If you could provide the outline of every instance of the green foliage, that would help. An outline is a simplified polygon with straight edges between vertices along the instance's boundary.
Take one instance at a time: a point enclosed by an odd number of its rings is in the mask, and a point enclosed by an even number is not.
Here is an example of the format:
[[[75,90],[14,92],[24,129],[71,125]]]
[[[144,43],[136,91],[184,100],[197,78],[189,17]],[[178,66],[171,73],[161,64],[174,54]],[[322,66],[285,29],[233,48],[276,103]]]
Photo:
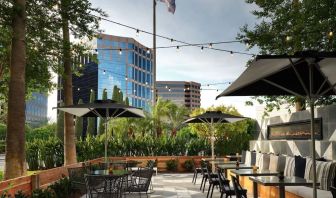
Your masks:
[[[28,141],[32,141],[38,139],[42,140],[46,140],[50,138],[56,136],[54,135],[56,130],[56,124],[48,124],[43,126],[42,126],[38,128],[31,129],[31,130],[26,128],[26,140]]]
[[[53,192],[48,188],[44,189],[37,189],[33,190],[31,197],[32,198],[55,198],[55,196]]]
[[[39,166],[39,145],[40,147],[39,141],[35,140],[37,141],[27,142],[26,145],[26,160],[28,164],[29,170],[34,171],[34,170],[38,170]]]
[[[184,168],[188,171],[192,171],[194,168],[194,162],[191,160],[186,160],[183,165]]]
[[[76,117],[75,126],[75,132],[77,139],[80,139],[82,137],[83,131],[83,117]],[[83,104],[83,100],[81,99],[79,99],[78,104]]]
[[[64,177],[61,179],[49,186],[49,190],[50,188],[53,192],[55,196],[55,198],[62,198],[71,197],[71,181],[66,177]]]
[[[176,171],[178,166],[178,161],[175,159],[171,159],[166,161],[166,166],[168,171]]]
[[[6,138],[6,130],[7,126],[4,124],[0,123],[0,140],[5,140]]]
[[[91,134],[89,135],[94,135],[96,134],[95,127],[95,120],[97,119],[90,117],[88,118],[87,119],[88,122],[87,127],[86,133],[87,135]],[[95,91],[93,89],[90,94],[90,103],[93,103],[96,99]]]
[[[252,135],[245,133],[237,133],[233,134],[228,137],[223,136],[216,139],[215,144],[215,151],[216,155],[222,156],[230,154],[241,153],[242,150],[247,150],[249,146],[249,142],[252,138]]]
[[[56,135],[60,140],[64,141],[64,113],[63,111],[59,111],[57,116],[57,120]],[[64,106],[63,102],[61,105],[60,103],[60,106]]]
[[[129,105],[129,99],[130,98],[126,97],[125,102],[126,105]]]

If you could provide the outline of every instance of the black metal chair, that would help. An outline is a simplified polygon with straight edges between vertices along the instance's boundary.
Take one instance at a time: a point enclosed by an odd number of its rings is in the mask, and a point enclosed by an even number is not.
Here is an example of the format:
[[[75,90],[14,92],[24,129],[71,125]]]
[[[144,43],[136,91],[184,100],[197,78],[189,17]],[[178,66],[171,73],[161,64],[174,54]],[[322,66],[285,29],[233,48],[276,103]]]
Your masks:
[[[80,192],[81,194],[85,194],[86,192],[85,174],[88,174],[89,172],[90,171],[86,168],[88,167],[75,167],[73,168],[68,168],[68,171],[69,179],[71,183],[71,189],[75,192]]]
[[[214,188],[216,185],[218,188],[219,184],[219,180],[218,175],[210,172],[209,169],[206,169],[206,174],[208,175],[209,185],[208,189],[207,198],[209,197],[209,194],[210,196],[211,197],[212,197]],[[210,194],[210,190],[211,190],[211,194]]]
[[[194,184],[196,184],[196,179],[197,181],[198,174],[202,174],[202,167],[198,167],[194,166],[195,168],[194,167],[194,172],[192,182]],[[194,165],[195,163],[193,159]],[[200,162],[203,163],[203,161]]]
[[[333,198],[336,198],[336,187],[332,186],[330,186],[330,190],[333,196]]]
[[[229,180],[225,177],[223,172],[222,169],[218,169],[218,173],[216,174],[218,174],[221,197],[222,198],[225,193],[226,196],[224,197],[228,198],[230,195],[230,198],[233,196],[231,195],[235,195],[235,192],[233,187],[230,187],[230,180]]]
[[[148,191],[151,181],[151,180],[154,170],[150,169],[146,168],[148,169],[140,169],[132,173],[127,181],[127,186],[125,190],[126,192],[130,193],[134,192],[138,192],[141,198],[141,193],[146,193],[147,198],[148,196]]]
[[[103,175],[85,175],[85,176],[87,191],[89,198],[121,198],[122,196],[123,191],[122,184],[125,179],[128,176],[123,176]]]
[[[232,180],[233,184],[236,197],[237,198],[247,198],[247,190],[242,188],[240,184],[239,183],[238,179],[234,176],[231,175]]]

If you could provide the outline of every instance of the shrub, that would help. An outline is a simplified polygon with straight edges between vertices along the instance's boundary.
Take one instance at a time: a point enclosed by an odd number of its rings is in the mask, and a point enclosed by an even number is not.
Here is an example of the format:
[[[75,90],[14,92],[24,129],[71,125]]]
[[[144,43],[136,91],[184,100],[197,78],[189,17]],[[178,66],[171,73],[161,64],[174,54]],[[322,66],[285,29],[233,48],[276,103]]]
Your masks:
[[[176,171],[177,170],[178,162],[176,159],[171,159],[167,161],[166,162],[167,170],[170,171]]]
[[[46,189],[37,189],[33,190],[31,197],[32,198],[54,198],[55,196],[53,192],[48,188]]]
[[[59,180],[48,187],[54,192],[55,195],[55,198],[60,198],[71,197],[71,184],[70,180],[66,177],[63,177],[63,178]]]
[[[186,160],[183,165],[184,168],[188,171],[192,171],[194,168],[194,164],[192,160]]]
[[[0,140],[5,140],[6,138],[6,125],[1,123],[0,124]]]
[[[26,128],[26,141],[33,141],[37,139],[44,140],[50,139],[48,138],[54,136],[55,136],[56,124],[49,124],[38,128],[27,130]]]
[[[0,153],[5,153],[6,144],[5,140],[0,140]]]
[[[27,142],[26,145],[26,159],[28,164],[29,170],[34,171],[34,170],[38,170],[39,166],[39,146],[40,144],[38,140],[31,142]]]

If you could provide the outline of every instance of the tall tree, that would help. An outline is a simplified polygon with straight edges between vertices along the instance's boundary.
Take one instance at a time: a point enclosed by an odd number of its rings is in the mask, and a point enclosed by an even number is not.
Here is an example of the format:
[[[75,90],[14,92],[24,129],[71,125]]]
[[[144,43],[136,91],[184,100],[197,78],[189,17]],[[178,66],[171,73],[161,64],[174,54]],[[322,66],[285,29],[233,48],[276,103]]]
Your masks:
[[[95,127],[95,118],[91,117],[90,118],[89,116],[88,121],[87,127],[86,134],[91,134],[92,136],[96,134]],[[93,89],[90,94],[90,103],[93,103],[96,99],[95,92]]]
[[[104,124],[102,119],[101,118],[99,122],[99,126],[98,130],[99,134],[104,134],[105,130],[105,122]],[[107,91],[108,90],[104,89],[102,95],[102,100],[106,100],[108,99],[107,96]]]
[[[252,28],[247,25],[243,26],[237,38],[249,45],[249,48],[258,47],[260,54],[293,54],[297,51],[307,50],[328,51],[334,51],[336,48],[336,44],[332,30],[335,30],[336,18],[334,17],[336,13],[336,1],[324,0],[316,2],[312,1],[308,1],[292,0],[294,1],[276,0],[261,1],[259,0],[246,0],[247,3],[256,5],[258,8],[251,13],[258,18],[258,23]],[[285,96],[280,97],[254,97],[260,103],[266,104],[266,111],[271,111],[274,109],[279,109],[284,103],[292,105],[296,104],[298,110],[305,107],[303,98]],[[316,101],[316,105],[329,104],[336,102],[335,97],[324,97]],[[253,104],[253,101],[248,101],[247,104]]]
[[[26,0],[14,0],[12,8],[12,42],[11,47],[12,51],[10,60],[10,77],[9,84],[8,107],[7,127],[6,146],[6,152],[5,179],[9,179],[21,176],[26,173],[25,154],[25,79],[26,57],[26,47],[25,43],[26,25]]]
[[[83,131],[83,117],[76,117],[75,126],[75,132],[77,140],[78,140],[82,137]],[[78,104],[83,104],[83,100],[81,99],[79,99]]]
[[[72,78],[71,55],[71,51],[69,21],[69,17],[68,13],[70,12],[70,1],[66,0],[61,0],[61,14],[63,42],[63,68],[64,66],[63,84],[64,96],[65,106],[71,105],[73,104],[72,83]],[[72,164],[77,162],[76,156],[75,135],[73,120],[73,115],[69,114],[70,113],[65,112],[64,119],[64,157],[65,165]]]
[[[158,99],[155,105],[152,110],[152,117],[154,124],[154,125],[156,132],[156,136],[159,137],[162,135],[163,131],[164,118],[167,116],[167,113],[169,110],[168,106],[169,108],[170,101],[166,100],[161,99],[163,98],[158,98]]]
[[[119,90],[117,86],[116,85],[113,87],[112,96],[112,100],[116,101],[117,103],[119,99],[119,95],[118,90]]]

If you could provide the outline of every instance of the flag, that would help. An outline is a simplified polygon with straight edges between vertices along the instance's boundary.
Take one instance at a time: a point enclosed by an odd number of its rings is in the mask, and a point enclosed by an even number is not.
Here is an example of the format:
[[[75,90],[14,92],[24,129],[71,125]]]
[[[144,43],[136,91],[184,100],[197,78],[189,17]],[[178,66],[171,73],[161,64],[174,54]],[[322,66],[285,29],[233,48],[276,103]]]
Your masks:
[[[175,0],[160,0],[161,2],[165,2],[166,3],[168,7],[168,11],[174,14],[175,12],[176,7]]]

